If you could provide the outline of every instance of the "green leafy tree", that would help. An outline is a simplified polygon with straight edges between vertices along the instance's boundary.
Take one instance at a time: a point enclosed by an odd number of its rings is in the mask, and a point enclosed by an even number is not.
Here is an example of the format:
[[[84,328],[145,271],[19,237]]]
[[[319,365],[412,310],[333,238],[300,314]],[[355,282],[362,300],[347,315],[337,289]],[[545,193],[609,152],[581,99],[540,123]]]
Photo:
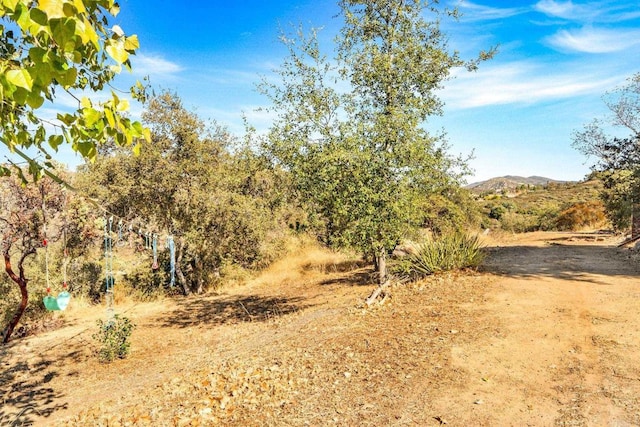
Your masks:
[[[256,267],[268,257],[268,242],[276,238],[277,232],[283,229],[281,210],[286,198],[282,193],[282,179],[268,170],[265,163],[250,151],[238,145],[238,141],[223,127],[214,123],[207,125],[195,114],[187,110],[176,95],[165,92],[149,101],[142,118],[151,130],[152,142],[138,156],[133,157],[130,152],[114,146],[104,146],[100,157],[95,163],[86,165],[81,172],[79,187],[111,212],[126,220],[153,226],[158,233],[174,235],[176,243],[176,277],[185,294],[203,292],[208,284],[213,281],[227,262],[245,267]]]
[[[638,191],[637,184],[638,182],[633,170],[625,168],[626,169],[620,169],[602,170],[594,172],[593,176],[602,181],[603,186],[600,192],[600,199],[604,206],[606,216],[615,230],[622,232],[628,231],[631,227],[631,221],[633,213],[634,196]]]
[[[106,141],[115,141],[118,145],[139,147],[138,140],[150,136],[139,122],[133,121],[125,115],[130,102],[112,89],[110,98],[103,102],[94,102],[82,93],[100,91],[107,88],[123,67],[130,68],[130,57],[140,45],[135,35],[127,36],[118,25],[110,26],[109,19],[118,15],[119,7],[114,0],[1,0],[0,5],[0,141],[12,152],[29,162],[30,173],[37,177],[46,169],[52,168],[50,150],[56,151],[61,144],[68,143],[74,151],[91,160],[96,158],[98,145]],[[41,109],[47,100],[53,103],[62,92],[77,100],[77,110],[67,113],[61,112],[54,118],[48,117]],[[144,98],[144,87],[138,82],[130,91],[136,98]],[[24,149],[32,149],[44,156],[44,160],[36,160],[25,153]],[[0,174],[10,174],[10,168],[2,164]]]
[[[596,119],[585,125],[583,129],[573,134],[573,146],[587,156],[594,157],[597,161],[593,168],[603,181],[604,187],[601,197],[606,209],[608,217],[616,229],[623,230],[629,227],[632,212],[637,216],[640,212],[640,72],[628,79],[627,84],[607,93],[603,99],[611,113],[609,117]],[[610,135],[605,129],[610,126],[627,134],[623,137]]]
[[[458,173],[465,170],[465,163],[448,155],[442,135],[429,134],[423,126],[428,117],[442,113],[442,103],[435,93],[449,77],[452,68],[463,66],[474,69],[480,60],[488,59],[494,52],[482,52],[477,60],[464,62],[456,52],[450,52],[439,24],[444,13],[455,15],[456,11],[441,11],[434,2],[369,0],[365,1],[339,1],[345,24],[338,39],[335,59],[331,61],[321,53],[315,32],[306,37],[300,30],[295,38],[281,37],[290,52],[278,72],[282,78],[278,85],[264,81],[260,88],[273,102],[272,110],[279,114],[270,132],[268,150],[276,162],[291,172],[300,197],[323,223],[323,239],[331,245],[352,247],[373,258],[378,267],[380,285],[387,283],[386,255],[409,231],[425,224],[425,215],[420,208],[427,197],[457,184]],[[427,21],[424,14],[431,14],[433,21]]]

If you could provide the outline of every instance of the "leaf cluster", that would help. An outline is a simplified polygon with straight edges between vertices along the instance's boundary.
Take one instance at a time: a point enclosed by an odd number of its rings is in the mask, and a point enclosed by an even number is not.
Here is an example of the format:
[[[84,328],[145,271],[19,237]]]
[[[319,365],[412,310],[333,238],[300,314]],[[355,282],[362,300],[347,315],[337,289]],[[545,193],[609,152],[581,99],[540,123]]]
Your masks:
[[[148,131],[124,114],[128,110],[129,102],[112,90],[110,99],[97,103],[79,93],[100,91],[108,87],[123,66],[130,69],[130,57],[139,46],[137,35],[127,36],[119,26],[109,24],[109,18],[118,15],[119,7],[114,0],[1,0],[0,6],[0,141],[29,164],[35,178],[42,176],[42,168],[54,168],[49,150],[57,151],[61,144],[68,143],[74,151],[93,161],[96,157],[98,144],[111,140],[122,146],[137,144],[139,139],[149,138]],[[55,102],[62,92],[78,103],[75,111],[57,114],[54,119],[39,111],[46,101]],[[44,162],[37,161],[23,151],[31,147],[45,156]],[[139,83],[130,92],[135,97],[144,97],[144,89]],[[0,174],[10,174],[10,168],[1,165]]]

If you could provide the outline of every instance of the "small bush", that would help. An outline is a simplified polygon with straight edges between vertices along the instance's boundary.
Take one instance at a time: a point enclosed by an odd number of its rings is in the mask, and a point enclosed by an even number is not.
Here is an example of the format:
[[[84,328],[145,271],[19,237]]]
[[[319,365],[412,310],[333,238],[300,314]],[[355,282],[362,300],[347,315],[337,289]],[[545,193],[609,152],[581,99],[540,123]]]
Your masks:
[[[113,319],[105,322],[99,319],[97,323],[99,330],[91,337],[99,344],[98,355],[99,359],[103,362],[111,362],[117,358],[122,359],[126,358],[130,351],[130,337],[135,326],[128,318],[115,315]]]
[[[489,218],[500,220],[503,216],[505,214],[506,210],[504,206],[499,205],[497,206],[493,206],[488,214]]]
[[[586,228],[592,228],[601,226],[606,222],[606,218],[604,206],[601,201],[589,201],[591,202],[578,203],[574,204],[560,213],[557,219],[557,228],[560,230],[578,230]]]
[[[427,228],[436,235],[445,235],[453,233],[457,230],[464,228],[474,228],[478,226],[481,220],[481,213],[476,203],[471,195],[467,190],[452,188],[442,194],[437,194],[429,196],[418,209],[422,211],[422,227]]]
[[[524,214],[513,212],[506,212],[500,219],[501,228],[506,231],[517,233],[521,233],[534,231],[538,229],[538,218],[536,215]]]
[[[409,280],[418,280],[438,272],[479,266],[484,258],[484,253],[477,236],[469,236],[462,233],[456,233],[443,236],[436,240],[418,246],[415,253],[391,263],[391,272]]]

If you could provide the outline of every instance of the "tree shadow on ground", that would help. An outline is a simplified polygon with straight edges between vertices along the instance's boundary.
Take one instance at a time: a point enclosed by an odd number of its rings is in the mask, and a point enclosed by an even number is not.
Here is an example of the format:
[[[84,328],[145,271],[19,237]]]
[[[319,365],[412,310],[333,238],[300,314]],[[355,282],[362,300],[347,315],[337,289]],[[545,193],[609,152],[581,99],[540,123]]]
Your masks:
[[[340,277],[335,277],[324,280],[320,282],[320,285],[325,286],[337,285],[350,286],[368,286],[376,284],[376,274],[371,268],[361,268],[354,271],[350,271],[350,274]]]
[[[0,397],[2,401],[0,408],[0,425],[20,426],[25,425],[35,425],[44,418],[49,418],[58,411],[68,409],[68,403],[58,403],[64,396],[52,388],[49,383],[60,374],[56,367],[62,360],[66,363],[74,363],[84,359],[84,353],[80,351],[72,351],[60,358],[52,356],[40,356],[37,361],[23,360],[12,364],[4,362],[3,369],[0,373]],[[0,360],[16,359],[18,341],[14,341],[0,348]],[[23,355],[24,360],[29,356]]]
[[[215,325],[220,325],[244,322],[262,322],[299,311],[311,305],[301,303],[304,299],[300,297],[293,298],[266,296],[241,296],[191,297],[177,302],[178,308],[167,317],[163,319],[163,327],[178,327],[183,328],[195,326],[200,324]]]
[[[640,277],[640,273],[634,262],[628,260],[623,249],[612,247],[573,245],[564,245],[553,243],[546,247],[523,246],[512,246],[491,248],[487,249],[487,258],[480,270],[509,277],[532,278],[544,277],[611,285],[594,278],[594,274],[611,277]]]

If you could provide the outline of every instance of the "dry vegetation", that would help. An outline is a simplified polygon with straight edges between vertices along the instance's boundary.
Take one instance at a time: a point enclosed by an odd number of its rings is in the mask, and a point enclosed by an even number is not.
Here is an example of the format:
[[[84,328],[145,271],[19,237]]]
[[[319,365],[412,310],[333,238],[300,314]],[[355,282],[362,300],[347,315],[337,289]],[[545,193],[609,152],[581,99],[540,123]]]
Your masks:
[[[297,250],[297,255],[278,263],[248,285],[228,288],[222,294],[152,303],[120,303],[118,309],[139,325],[133,336],[133,352],[129,359],[100,365],[93,354],[90,336],[101,309],[76,307],[62,316],[65,326],[58,330],[20,340],[2,349],[3,372],[0,377],[3,405],[0,414],[1,424],[108,425],[274,425],[490,425],[633,425],[640,422],[640,373],[633,359],[640,345],[640,325],[632,310],[640,296],[635,288],[638,275],[609,237],[597,234],[535,233],[494,241],[485,271],[439,275],[413,285],[393,288],[392,297],[382,306],[364,311],[360,304],[371,289],[370,270],[361,266],[354,258],[316,248]]]
[[[515,190],[504,193],[486,192],[478,195],[478,204],[486,216],[483,225],[487,228],[500,228],[506,231],[519,232],[562,230],[578,231],[583,230],[594,230],[611,227],[606,217],[604,207],[599,196],[603,186],[600,180],[594,179],[576,183],[551,183],[545,186],[520,186]]]

